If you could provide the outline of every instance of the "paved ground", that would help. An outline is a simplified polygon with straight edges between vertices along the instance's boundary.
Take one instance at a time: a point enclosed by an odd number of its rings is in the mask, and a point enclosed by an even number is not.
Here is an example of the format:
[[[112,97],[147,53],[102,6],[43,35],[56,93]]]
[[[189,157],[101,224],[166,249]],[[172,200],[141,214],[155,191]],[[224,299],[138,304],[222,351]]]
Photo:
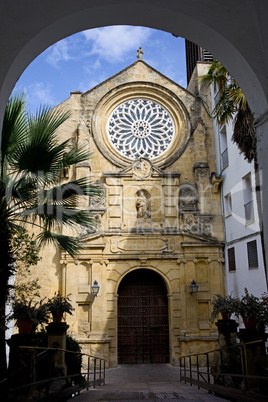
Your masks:
[[[88,391],[84,391],[78,396],[68,401],[77,402],[100,401],[104,402],[109,401],[136,401],[143,400],[152,401],[156,400],[169,401],[181,401],[196,402],[200,401],[223,402],[228,400],[211,395],[205,390],[179,382],[179,368],[166,364],[154,364],[150,365],[121,365],[117,368],[109,369],[106,372],[106,385]]]

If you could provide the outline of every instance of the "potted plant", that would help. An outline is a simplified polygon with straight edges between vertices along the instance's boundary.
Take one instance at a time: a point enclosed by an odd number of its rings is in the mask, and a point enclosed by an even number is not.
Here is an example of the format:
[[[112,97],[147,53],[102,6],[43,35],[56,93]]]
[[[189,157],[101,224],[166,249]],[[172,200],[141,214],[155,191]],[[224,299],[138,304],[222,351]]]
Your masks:
[[[237,308],[238,310],[239,299],[230,295],[223,296],[220,294],[215,294],[213,299],[211,303],[212,303],[213,307],[211,315],[211,319],[214,321],[218,316],[220,313],[221,315],[223,320],[227,320],[230,319],[232,314],[238,315]]]
[[[245,295],[243,295],[239,303],[238,312],[242,318],[246,329],[255,329],[257,324],[261,325],[261,324],[267,315],[267,305],[264,300],[265,299],[260,299],[252,294],[249,293],[246,287],[245,290]]]
[[[66,313],[72,315],[72,311],[74,311],[74,309],[71,303],[70,294],[66,296],[62,296],[60,292],[55,292],[54,296],[50,299],[48,299],[47,306],[48,311],[52,314],[53,320],[53,322],[57,322],[57,323],[61,322],[63,315],[63,313]]]
[[[9,320],[14,319],[16,320],[16,325],[18,326],[20,334],[29,334],[34,333],[37,326],[43,322],[47,322],[48,316],[47,308],[45,304],[43,304],[43,300],[39,302],[34,302],[33,299],[27,300],[23,294],[21,297],[14,297],[11,303],[12,311],[11,315],[9,316]]]

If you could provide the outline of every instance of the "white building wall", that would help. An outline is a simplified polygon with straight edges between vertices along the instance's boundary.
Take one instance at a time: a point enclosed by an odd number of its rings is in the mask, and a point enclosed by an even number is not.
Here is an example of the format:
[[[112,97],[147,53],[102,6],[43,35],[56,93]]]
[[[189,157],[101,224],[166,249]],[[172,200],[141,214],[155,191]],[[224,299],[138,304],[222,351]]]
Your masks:
[[[228,123],[225,127],[226,131],[226,143],[228,151],[228,162],[227,166],[223,167],[221,154],[224,148],[224,142],[221,134],[222,128],[219,127],[214,118],[214,126],[216,150],[216,158],[217,174],[222,176],[222,204],[225,234],[225,246],[226,292],[239,297],[244,294],[245,287],[252,293],[258,297],[267,291],[267,284],[262,250],[262,246],[255,188],[255,178],[254,163],[249,163],[245,160],[243,155],[232,141],[233,129],[233,122]],[[249,223],[246,222],[244,202],[245,198],[244,187],[245,183],[243,180],[247,174],[251,174],[252,190],[252,195],[254,219]],[[258,267],[249,268],[247,247],[247,243],[256,239],[258,262]],[[236,270],[229,272],[228,253],[228,249],[232,247],[235,249],[235,260]],[[231,211],[226,210],[226,195],[231,194]],[[215,95],[212,86],[212,109],[215,105]]]

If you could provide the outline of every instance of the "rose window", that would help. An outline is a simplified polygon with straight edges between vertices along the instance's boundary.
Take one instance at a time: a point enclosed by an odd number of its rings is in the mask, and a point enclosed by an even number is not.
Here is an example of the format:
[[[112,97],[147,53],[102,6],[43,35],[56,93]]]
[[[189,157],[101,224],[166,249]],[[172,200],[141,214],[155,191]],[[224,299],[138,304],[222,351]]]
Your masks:
[[[169,112],[161,105],[154,101],[146,99],[131,99],[121,104],[114,109],[108,120],[108,137],[113,147],[124,156],[130,159],[134,160],[140,157],[144,157],[152,160],[163,154],[171,145],[173,141],[175,133],[175,127],[174,122]]]

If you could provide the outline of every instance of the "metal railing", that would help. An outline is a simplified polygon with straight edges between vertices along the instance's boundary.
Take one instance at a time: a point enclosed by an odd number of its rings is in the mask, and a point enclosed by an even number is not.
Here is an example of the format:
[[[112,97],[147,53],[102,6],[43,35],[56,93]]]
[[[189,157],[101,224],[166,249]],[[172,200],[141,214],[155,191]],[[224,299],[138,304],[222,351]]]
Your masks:
[[[53,401],[57,402],[66,400],[74,395],[79,393],[83,389],[87,389],[105,384],[105,380],[106,360],[89,354],[71,351],[64,349],[43,347],[21,346],[19,349],[32,351],[32,357],[35,361],[31,364],[35,371],[34,378],[37,380],[17,387],[16,382],[21,373],[12,373],[5,381],[8,392],[8,400],[13,402],[18,400],[23,401],[29,400],[38,402]],[[81,363],[76,373],[72,373],[72,367],[67,367],[67,375],[53,376],[53,362],[57,353],[65,353],[66,358],[69,356],[76,356]]]
[[[264,375],[258,376],[248,374],[247,369],[245,355],[246,357],[246,348],[251,345],[261,343],[261,340],[252,342],[245,343],[197,354],[188,355],[180,358],[180,381],[203,388],[218,395],[226,397],[234,398],[240,401],[257,402],[261,402],[268,401],[267,395],[268,393],[268,372],[266,368],[260,367]]]

